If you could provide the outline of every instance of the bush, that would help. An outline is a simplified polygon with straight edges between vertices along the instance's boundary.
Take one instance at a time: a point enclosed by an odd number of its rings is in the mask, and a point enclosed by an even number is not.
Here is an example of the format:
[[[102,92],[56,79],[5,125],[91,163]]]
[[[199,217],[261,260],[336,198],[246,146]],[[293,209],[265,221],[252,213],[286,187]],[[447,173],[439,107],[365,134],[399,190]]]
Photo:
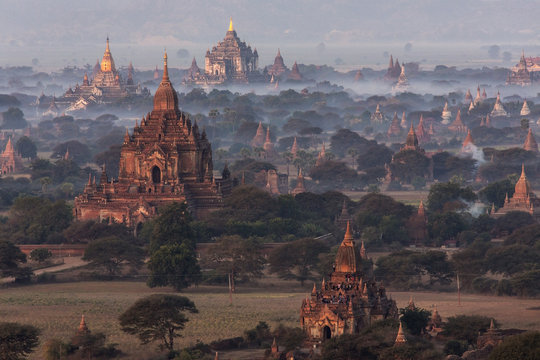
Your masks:
[[[494,294],[496,289],[497,289],[498,284],[498,280],[491,279],[484,277],[478,277],[472,280],[472,287],[473,291],[483,294]]]
[[[454,355],[461,356],[466,350],[467,352],[468,346],[466,342],[465,342],[454,340],[450,340],[445,344],[444,349],[444,353],[447,355]]]

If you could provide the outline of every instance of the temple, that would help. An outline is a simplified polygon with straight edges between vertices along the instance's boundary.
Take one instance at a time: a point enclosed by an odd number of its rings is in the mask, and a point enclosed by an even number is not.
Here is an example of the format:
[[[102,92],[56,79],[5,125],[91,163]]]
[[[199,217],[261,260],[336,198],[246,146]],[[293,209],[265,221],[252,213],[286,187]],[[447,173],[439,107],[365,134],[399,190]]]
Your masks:
[[[510,71],[507,78],[506,85],[513,85],[526,86],[531,85],[532,81],[532,76],[528,69],[526,60],[525,59],[524,52],[522,52],[519,63],[514,67]]]
[[[455,132],[459,133],[463,133],[467,131],[467,127],[465,125],[462,121],[461,116],[461,112],[459,108],[455,119],[453,123],[450,125],[448,127],[449,130]]]
[[[445,125],[449,124],[449,120],[450,121],[452,115],[451,112],[448,108],[448,102],[446,102],[441,115],[442,120],[442,124],[446,124]]]
[[[385,117],[381,111],[380,108],[380,104],[377,104],[376,110],[375,111],[371,116],[370,118],[371,122],[378,123],[382,123],[385,121]]]
[[[512,211],[520,211],[529,213],[537,219],[540,217],[540,213],[536,209],[540,203],[540,199],[538,199],[532,191],[529,182],[526,177],[524,165],[522,165],[522,170],[521,175],[515,186],[515,191],[512,197],[510,199],[506,193],[505,201],[503,206],[497,210],[491,213],[491,217],[498,218]]]
[[[308,337],[308,342],[317,343],[344,334],[356,334],[366,327],[370,326],[374,321],[385,319],[398,319],[398,313],[395,301],[387,297],[385,289],[382,285],[377,284],[362,268],[362,256],[356,246],[348,223],[344,239],[339,248],[336,257],[333,271],[329,276],[329,282],[323,280],[320,288],[314,285],[311,295],[302,301],[300,313],[300,325]]]
[[[283,58],[280,52],[279,48],[278,51],[274,61],[274,64],[268,68],[268,75],[278,77],[282,74],[288,71],[287,67],[285,66]]]
[[[419,143],[426,143],[430,141],[431,137],[427,130],[425,129],[424,122],[423,113],[422,115],[421,113],[419,122],[416,129],[416,134],[418,138]]]
[[[539,151],[538,147],[538,143],[536,141],[531,128],[529,128],[527,136],[523,146],[523,149],[528,151],[532,151],[538,153]]]
[[[397,82],[393,89],[396,92],[403,92],[407,91],[409,87],[409,83],[408,79],[405,74],[405,66],[401,66],[401,71],[399,76],[398,77]]]
[[[498,91],[496,101],[494,105],[493,109],[490,114],[491,116],[496,117],[502,117],[507,116],[507,113],[503,106],[501,101],[500,98],[500,94]]]
[[[131,136],[127,129],[121,149],[118,180],[108,179],[104,168],[98,184],[90,179],[84,189],[83,193],[75,198],[74,207],[74,217],[78,220],[106,220],[123,223],[129,226],[136,226],[158,213],[160,206],[173,202],[181,202],[186,201],[189,209],[196,218],[203,218],[211,212],[222,207],[222,198],[231,191],[230,173],[226,167],[220,179],[215,179],[213,173],[212,150],[204,130],[200,133],[196,123],[192,123],[185,113],[179,111],[177,94],[169,79],[167,64],[167,56],[165,52],[163,78],[155,94],[153,110],[142,119],[140,125],[136,125]]]
[[[133,67],[131,63],[128,69],[128,78],[125,82],[116,68],[109,44],[108,36],[106,42],[106,48],[101,63],[97,63],[92,74],[91,81],[86,73],[80,86],[78,83],[73,89],[69,88],[62,98],[58,99],[58,103],[66,107],[64,112],[71,112],[79,110],[83,110],[94,104],[104,104],[111,103],[132,95],[138,95],[149,96],[150,94],[147,89],[133,83]]]
[[[299,70],[296,60],[293,65],[292,69],[288,76],[288,79],[291,80],[298,81],[302,81],[303,79],[303,77],[299,71]]]
[[[390,138],[392,137],[396,137],[401,135],[402,129],[400,122],[397,116],[397,112],[395,112],[394,115],[393,119],[389,128],[387,132],[387,136]]]
[[[530,114],[531,112],[529,107],[528,106],[527,100],[524,100],[523,106],[522,107],[520,111],[520,116],[526,116]]]
[[[15,151],[10,136],[6,145],[5,149],[0,155],[0,167],[1,175],[12,174],[20,171],[23,167],[22,162],[22,158],[19,153]]]
[[[395,63],[394,63],[392,54],[391,56],[390,54],[390,59],[386,74],[385,73],[384,80],[395,82],[396,81],[397,81],[400,76],[402,72],[402,68],[400,65],[398,60],[396,59]]]
[[[461,153],[466,154],[470,154],[474,151],[474,147],[475,147],[474,143],[470,129],[469,129],[467,133],[467,135],[462,145]]]
[[[228,30],[223,41],[220,42],[210,50],[208,50],[205,56],[205,64],[204,73],[199,73],[190,78],[185,79],[187,84],[210,85],[217,85],[229,82],[246,84],[257,80],[261,80],[261,73],[257,70],[259,57],[256,49],[252,50],[250,46],[240,40],[235,30],[231,18]]]

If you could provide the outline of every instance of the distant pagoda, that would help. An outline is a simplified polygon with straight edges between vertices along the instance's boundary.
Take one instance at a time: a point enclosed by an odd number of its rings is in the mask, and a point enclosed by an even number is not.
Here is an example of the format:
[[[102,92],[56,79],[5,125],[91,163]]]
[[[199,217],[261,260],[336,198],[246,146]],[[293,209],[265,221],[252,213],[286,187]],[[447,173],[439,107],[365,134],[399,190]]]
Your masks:
[[[378,103],[375,111],[371,116],[370,120],[374,123],[382,123],[384,122],[385,118],[383,114],[380,109],[380,105]]]
[[[494,105],[493,109],[490,114],[494,117],[503,117],[507,116],[507,113],[503,106],[501,101],[500,98],[500,94],[498,91],[496,101]]]
[[[527,102],[526,98],[520,111],[520,116],[528,116],[531,112],[528,106]]]
[[[538,143],[536,141],[531,128],[529,128],[527,136],[523,146],[523,149],[528,151],[532,151],[538,153],[539,151],[538,147]]]
[[[277,54],[274,60],[274,64],[268,68],[268,75],[279,77],[282,74],[288,71],[287,67],[285,66],[283,58],[280,52],[280,49],[278,48]]]
[[[289,74],[288,75],[288,79],[290,80],[299,81],[303,80],[303,77],[299,71],[299,69],[296,61],[295,61],[291,70]]]
[[[515,67],[511,69],[508,75],[506,83],[508,85],[513,85],[526,86],[531,85],[532,81],[531,73],[529,71],[527,67],[527,63],[525,58],[523,50],[521,55],[519,63]]]
[[[393,89],[394,91],[399,92],[403,92],[407,91],[409,87],[409,83],[408,79],[405,74],[405,66],[401,66],[401,71],[396,84]]]
[[[387,136],[390,138],[392,137],[396,137],[400,136],[402,132],[402,128],[401,127],[400,122],[397,116],[397,112],[395,112],[394,115],[393,119],[389,128],[387,132]]]
[[[538,219],[540,217],[540,213],[536,210],[540,204],[540,199],[538,199],[532,191],[530,184],[526,176],[524,166],[522,163],[522,168],[521,175],[516,184],[513,196],[509,198],[507,193],[503,206],[497,210],[491,213],[491,216],[497,218],[513,211],[519,211],[526,212]]]
[[[448,102],[446,102],[442,111],[441,117],[442,119],[442,124],[446,125],[449,124],[452,114],[448,107]]]
[[[430,135],[426,129],[425,130],[423,114],[422,115],[421,113],[419,122],[416,129],[416,134],[418,138],[419,143],[426,143],[430,141],[431,139]]]
[[[467,127],[465,125],[462,121],[461,116],[461,112],[459,108],[455,119],[452,124],[448,127],[451,131],[459,133],[463,133],[467,131]]]

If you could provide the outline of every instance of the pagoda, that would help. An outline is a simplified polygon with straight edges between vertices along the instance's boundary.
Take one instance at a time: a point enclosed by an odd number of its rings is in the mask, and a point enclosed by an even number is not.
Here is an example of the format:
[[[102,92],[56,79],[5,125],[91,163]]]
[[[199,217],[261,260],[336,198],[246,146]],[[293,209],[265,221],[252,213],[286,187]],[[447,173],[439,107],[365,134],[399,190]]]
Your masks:
[[[406,343],[407,341],[404,331],[403,332],[402,322],[400,321],[398,332],[394,343],[394,346],[400,346]]]
[[[198,66],[195,57],[193,57],[191,66],[188,69],[184,78],[184,83],[189,83],[187,82],[193,81],[201,75],[201,70]]]
[[[448,108],[448,102],[446,102],[442,111],[442,115],[441,116],[442,120],[442,124],[446,125],[449,124],[450,120],[452,115],[450,110]]]
[[[507,113],[503,106],[501,101],[500,98],[500,94],[498,91],[496,101],[494,105],[493,109],[490,114],[494,117],[502,117],[507,116]]]
[[[407,91],[409,87],[409,83],[408,79],[405,74],[405,66],[401,66],[401,71],[396,84],[393,89],[394,91],[398,92],[402,92]]]
[[[274,64],[268,68],[268,75],[275,76],[277,77],[284,73],[288,71],[287,67],[285,66],[283,58],[280,52],[280,49],[278,48],[277,54],[274,61]]]
[[[74,217],[78,220],[92,220],[100,222],[105,219],[137,228],[139,224],[158,214],[160,207],[173,202],[187,202],[188,208],[195,218],[205,218],[209,213],[222,207],[223,199],[231,190],[230,172],[225,168],[220,179],[215,179],[213,175],[212,149],[204,130],[200,133],[197,124],[192,122],[186,114],[179,110],[177,93],[169,79],[167,64],[167,55],[165,52],[163,77],[154,97],[153,110],[142,118],[140,125],[135,126],[131,135],[127,129],[121,149],[119,167],[119,176],[118,180],[109,179],[104,167],[99,182],[89,180],[82,194],[76,197],[74,203]]]
[[[371,122],[380,123],[384,122],[385,118],[383,114],[380,109],[380,105],[378,103],[375,111],[371,116],[370,118]]]
[[[465,103],[468,104],[473,101],[472,96],[470,90],[471,89],[468,89],[465,96]]]
[[[128,78],[129,82],[123,80],[116,66],[110,48],[108,36],[106,42],[106,48],[103,56],[98,69],[97,65],[92,74],[93,78],[90,80],[87,74],[84,75],[82,85],[76,85],[74,89],[70,88],[66,92],[63,97],[58,99],[58,102],[66,106],[65,112],[71,112],[86,109],[89,104],[94,104],[111,103],[132,95],[140,95],[149,96],[149,91],[139,85],[133,85],[133,67],[131,63]]]
[[[274,150],[274,145],[271,140],[270,134],[270,130],[269,125],[267,128],[265,141],[263,145],[263,148],[265,153],[265,157],[266,159],[270,159],[276,156],[277,155],[275,149]]]
[[[299,81],[303,80],[303,78],[298,68],[297,62],[295,61],[293,65],[292,69],[288,75],[288,79],[290,80]]]
[[[403,111],[402,114],[400,125],[402,129],[406,129],[408,126],[408,124],[406,118],[405,111]]]
[[[392,137],[400,136],[402,131],[402,129],[400,123],[400,122],[397,116],[397,112],[395,112],[394,115],[393,119],[389,128],[387,132],[387,135],[389,138]]]
[[[0,170],[2,175],[11,174],[19,172],[23,167],[22,162],[22,158],[18,152],[14,148],[12,142],[11,137],[9,137],[4,151],[0,155]]]
[[[523,146],[523,149],[527,151],[532,151],[538,153],[539,151],[538,147],[538,143],[536,141],[531,128],[529,128],[527,136]]]
[[[530,114],[531,112],[528,106],[526,98],[520,111],[520,116],[526,116]]]
[[[422,115],[421,113],[419,122],[416,129],[416,134],[420,143],[426,143],[430,141],[431,139],[429,134],[426,130],[424,125],[424,121],[423,114]]]
[[[466,138],[465,139],[463,142],[462,146],[461,153],[472,153],[475,147],[473,139],[471,133],[470,129],[468,129]]]
[[[255,135],[250,144],[253,148],[257,147],[261,147],[264,145],[265,141],[265,134],[264,129],[261,122],[260,121]]]
[[[390,59],[388,68],[386,73],[384,77],[384,80],[390,81],[394,82],[394,81],[398,80],[399,77],[401,73],[401,65],[400,67],[399,62],[396,58],[396,62],[394,63],[392,54],[391,56],[390,54]]]
[[[259,57],[256,49],[252,50],[250,46],[240,40],[234,28],[232,19],[230,19],[229,27],[224,39],[210,50],[207,51],[205,57],[205,67],[204,74],[201,74],[193,79],[187,79],[187,82],[202,85],[216,85],[228,82],[246,84],[256,79],[260,79],[261,75],[258,70],[258,63]]]
[[[454,121],[451,125],[448,126],[449,130],[459,133],[464,133],[467,129],[467,128],[461,119],[461,113],[459,108],[456,117]]]
[[[424,244],[428,237],[427,224],[427,218],[423,202],[421,200],[416,214],[413,214],[409,219],[407,225],[409,236],[413,240],[415,245],[419,245]]]
[[[334,222],[336,226],[343,230],[346,230],[347,225],[350,221],[354,221],[352,217],[348,211],[347,206],[347,202],[345,199],[343,202],[341,213],[337,216],[336,217]]]
[[[508,85],[512,85],[527,86],[532,84],[532,78],[530,73],[527,67],[527,63],[525,58],[523,50],[521,55],[519,63],[513,68],[511,70],[508,75],[506,83]]]
[[[481,87],[477,86],[477,93],[475,98],[473,102],[474,104],[474,106],[476,106],[482,102],[482,97],[480,92],[480,88]]]
[[[296,159],[298,151],[298,148],[297,139],[295,135],[291,149],[291,154],[293,155],[293,159]]]
[[[315,166],[319,166],[326,161],[326,155],[325,144],[323,141],[322,147],[318,155]]]
[[[510,199],[506,193],[504,205],[496,211],[491,213],[491,217],[498,218],[512,211],[519,211],[526,212],[538,219],[540,215],[534,207],[538,207],[540,200],[536,198],[535,194],[532,192],[530,184],[525,173],[524,165],[522,165],[522,170],[521,175],[515,186],[515,192]]]
[[[420,148],[418,138],[415,132],[413,123],[411,120],[411,126],[407,135],[405,144],[401,149],[401,151],[410,150],[423,152],[423,149]]]
[[[398,313],[395,301],[388,298],[384,287],[376,283],[373,278],[364,272],[362,268],[362,259],[356,245],[348,222],[344,238],[338,250],[333,269],[328,282],[323,279],[319,290],[315,284],[310,295],[302,301],[300,312],[300,325],[308,337],[308,342],[317,343],[344,334],[356,334],[376,321],[386,319],[398,319]]]
[[[295,188],[291,191],[291,195],[295,196],[301,193],[307,192],[306,191],[306,190],[304,182],[304,177],[300,168],[297,179],[297,182]]]

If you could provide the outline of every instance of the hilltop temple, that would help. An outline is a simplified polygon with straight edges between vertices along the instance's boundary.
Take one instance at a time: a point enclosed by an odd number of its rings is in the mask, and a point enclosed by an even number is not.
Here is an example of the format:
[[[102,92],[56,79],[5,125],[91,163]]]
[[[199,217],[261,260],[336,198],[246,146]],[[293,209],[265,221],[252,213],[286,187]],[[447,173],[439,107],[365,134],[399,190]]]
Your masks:
[[[207,51],[205,58],[205,66],[204,73],[200,73],[190,78],[186,78],[186,83],[202,85],[217,85],[229,82],[246,84],[261,79],[261,75],[257,69],[259,57],[256,49],[252,50],[250,46],[240,40],[235,30],[231,18],[228,30],[223,41],[220,42],[210,50]]]
[[[381,285],[376,283],[373,278],[362,269],[362,260],[366,260],[366,255],[363,243],[360,252],[356,246],[348,223],[344,239],[339,248],[336,257],[333,271],[329,276],[329,282],[323,280],[319,289],[314,285],[311,295],[302,301],[300,313],[300,325],[308,337],[308,342],[317,343],[344,334],[356,334],[366,327],[370,326],[374,321],[385,319],[398,319],[398,313],[395,301],[387,297],[385,288]]]
[[[109,44],[108,36],[106,42],[106,48],[101,63],[97,62],[92,74],[93,78],[90,80],[87,73],[84,76],[82,85],[77,84],[74,89],[69,88],[62,98],[56,100],[67,108],[64,110],[67,112],[85,109],[92,103],[111,103],[134,94],[149,96],[150,94],[147,89],[133,83],[133,67],[131,63],[128,69],[128,77],[125,82],[116,68]]]
[[[126,224],[133,227],[157,214],[159,207],[168,203],[186,201],[191,212],[197,218],[203,218],[211,212],[222,207],[222,200],[231,190],[230,172],[225,168],[220,179],[214,178],[211,145],[207,139],[204,129],[200,132],[196,123],[192,122],[178,107],[178,96],[168,77],[167,56],[165,52],[163,78],[155,94],[153,110],[142,119],[140,125],[136,124],[131,136],[127,129],[121,149],[119,168],[119,177],[116,181],[108,178],[104,168],[99,182],[89,179],[83,193],[75,198],[74,207],[74,217],[78,220],[107,220]]]

